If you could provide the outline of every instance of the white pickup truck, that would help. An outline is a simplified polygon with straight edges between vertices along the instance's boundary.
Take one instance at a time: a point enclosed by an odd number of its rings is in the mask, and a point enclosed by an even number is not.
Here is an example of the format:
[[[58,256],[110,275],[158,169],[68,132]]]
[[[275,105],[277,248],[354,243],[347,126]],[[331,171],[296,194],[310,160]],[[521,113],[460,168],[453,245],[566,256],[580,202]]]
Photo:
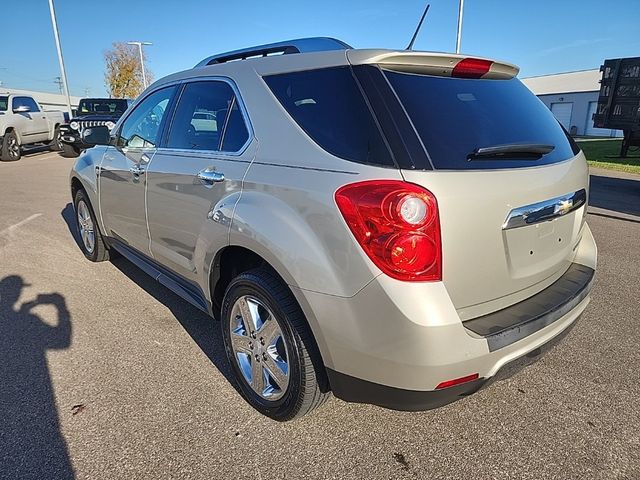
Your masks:
[[[14,94],[0,94],[0,161],[14,161],[20,159],[22,146],[43,143],[47,144],[54,150],[60,150],[62,146],[59,126],[65,123],[64,114],[59,111],[44,111],[36,101],[30,96]]]

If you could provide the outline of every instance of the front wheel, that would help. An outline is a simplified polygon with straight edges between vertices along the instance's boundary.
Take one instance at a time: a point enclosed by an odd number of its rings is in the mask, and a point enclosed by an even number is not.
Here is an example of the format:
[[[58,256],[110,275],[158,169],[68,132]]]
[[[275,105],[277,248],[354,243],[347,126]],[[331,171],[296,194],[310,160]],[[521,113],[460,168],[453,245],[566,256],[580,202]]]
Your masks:
[[[80,246],[86,258],[94,262],[101,262],[109,259],[109,252],[99,229],[95,216],[88,199],[85,191],[81,189],[75,194],[74,203],[76,215],[77,227],[80,237]]]
[[[221,324],[226,352],[243,396],[256,410],[278,421],[288,421],[302,416],[323,404],[329,396],[327,379],[318,349],[304,315],[287,286],[268,269],[259,268],[241,274],[232,281],[226,291],[222,307]]]
[[[67,158],[73,158],[78,157],[80,153],[78,149],[74,146],[63,142],[62,145],[60,154],[64,157]]]

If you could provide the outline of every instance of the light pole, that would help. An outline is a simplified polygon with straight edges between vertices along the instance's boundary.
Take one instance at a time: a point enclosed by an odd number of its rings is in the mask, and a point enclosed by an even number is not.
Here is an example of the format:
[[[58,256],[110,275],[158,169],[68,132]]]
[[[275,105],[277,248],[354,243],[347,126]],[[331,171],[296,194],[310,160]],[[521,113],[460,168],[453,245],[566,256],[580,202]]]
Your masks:
[[[55,11],[53,0],[49,0],[50,13],[52,22],[53,29],[57,50],[58,57],[61,71],[61,79],[66,97],[67,104],[69,115],[72,116],[72,112],[68,86],[62,51],[61,46],[59,35],[58,28]]]
[[[138,48],[139,52],[141,69],[144,89],[148,88],[147,87],[146,75],[145,71],[143,53],[142,46],[145,45],[152,45],[152,43],[151,42],[129,41],[131,42],[126,42],[130,45],[136,45]]]
[[[462,26],[463,20],[464,0],[459,0],[458,24],[457,31],[456,50],[456,54],[460,53],[461,42]]]

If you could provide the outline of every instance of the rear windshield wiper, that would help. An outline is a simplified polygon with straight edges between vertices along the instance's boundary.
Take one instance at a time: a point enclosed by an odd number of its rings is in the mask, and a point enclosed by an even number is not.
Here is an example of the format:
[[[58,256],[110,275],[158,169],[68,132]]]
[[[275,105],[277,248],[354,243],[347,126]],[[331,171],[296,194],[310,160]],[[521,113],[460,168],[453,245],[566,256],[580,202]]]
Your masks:
[[[538,159],[554,150],[555,146],[546,144],[508,144],[504,145],[499,145],[488,147],[484,147],[478,148],[468,155],[467,157],[468,161],[486,159],[511,159],[515,158],[530,159]]]

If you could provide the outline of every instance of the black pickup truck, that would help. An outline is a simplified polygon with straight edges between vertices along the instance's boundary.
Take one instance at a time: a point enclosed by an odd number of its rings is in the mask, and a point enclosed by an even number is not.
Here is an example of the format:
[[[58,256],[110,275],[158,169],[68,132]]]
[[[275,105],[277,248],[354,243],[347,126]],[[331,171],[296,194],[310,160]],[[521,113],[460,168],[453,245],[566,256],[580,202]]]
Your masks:
[[[626,157],[630,146],[640,146],[640,57],[605,60],[600,69],[602,73],[601,85],[597,109],[593,116],[594,126],[600,128],[620,129],[624,131],[624,139],[622,144],[620,156]]]
[[[64,124],[60,128],[62,144],[62,150],[61,154],[66,157],[76,157],[85,149],[90,148],[95,145],[85,143],[82,137],[82,132],[87,128],[104,127],[110,130],[132,102],[127,99],[97,98],[87,98],[81,100],[78,106],[77,113],[68,124]]]

